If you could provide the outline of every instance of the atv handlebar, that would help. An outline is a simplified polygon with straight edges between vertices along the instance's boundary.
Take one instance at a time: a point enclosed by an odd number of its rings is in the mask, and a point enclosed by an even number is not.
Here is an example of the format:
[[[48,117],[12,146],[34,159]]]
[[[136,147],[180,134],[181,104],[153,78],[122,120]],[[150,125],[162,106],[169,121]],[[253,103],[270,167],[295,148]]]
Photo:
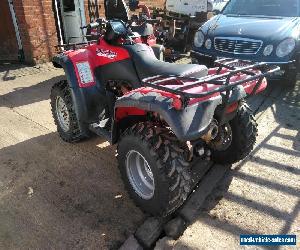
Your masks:
[[[97,28],[100,24],[98,22],[95,22],[91,23],[85,26],[79,27],[82,29]]]
[[[96,21],[86,25],[86,26],[79,27],[82,29],[93,29],[98,27],[104,24],[106,24],[106,20],[102,19],[97,19]]]

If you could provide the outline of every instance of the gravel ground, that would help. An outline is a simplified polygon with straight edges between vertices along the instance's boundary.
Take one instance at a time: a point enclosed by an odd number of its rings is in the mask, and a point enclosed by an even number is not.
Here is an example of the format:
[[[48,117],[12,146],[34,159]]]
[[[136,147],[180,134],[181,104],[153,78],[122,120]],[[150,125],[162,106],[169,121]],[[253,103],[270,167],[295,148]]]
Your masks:
[[[49,94],[52,84],[61,78],[62,71],[51,68],[37,71],[23,70],[31,72],[23,75],[16,68],[11,78],[5,77],[5,70],[0,69],[0,151],[0,249],[117,249],[122,243],[146,218],[143,214],[129,199],[121,181],[114,156],[116,150],[100,138],[96,138],[73,145],[62,142],[57,135],[50,112]],[[249,159],[234,166],[230,174],[226,177],[207,201],[203,212],[199,212],[199,218],[188,228],[183,236],[177,241],[163,240],[158,244],[157,249],[239,249],[239,234],[244,233],[293,233],[299,235],[300,229],[299,209],[300,205],[299,191],[300,187],[300,104],[299,87],[293,91],[288,91],[274,83],[265,94],[251,101],[252,107],[256,110],[259,121],[259,143]]]

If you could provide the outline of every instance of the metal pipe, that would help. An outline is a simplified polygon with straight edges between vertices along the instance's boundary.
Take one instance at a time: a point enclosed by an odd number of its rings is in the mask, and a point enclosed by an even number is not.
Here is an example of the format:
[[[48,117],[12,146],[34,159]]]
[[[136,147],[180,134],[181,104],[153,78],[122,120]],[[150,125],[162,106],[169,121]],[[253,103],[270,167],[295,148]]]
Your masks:
[[[19,61],[24,61],[24,53],[23,49],[22,42],[20,34],[18,25],[14,8],[12,0],[8,0],[8,3],[12,19],[16,35],[16,37],[18,45],[18,53]]]
[[[63,45],[63,39],[61,25],[60,19],[59,15],[58,6],[57,0],[54,0],[55,9],[57,21],[59,31],[60,45]]]
[[[208,132],[201,137],[201,139],[205,141],[207,144],[216,138],[218,135],[219,130],[217,122],[215,120],[209,125],[209,129]]]

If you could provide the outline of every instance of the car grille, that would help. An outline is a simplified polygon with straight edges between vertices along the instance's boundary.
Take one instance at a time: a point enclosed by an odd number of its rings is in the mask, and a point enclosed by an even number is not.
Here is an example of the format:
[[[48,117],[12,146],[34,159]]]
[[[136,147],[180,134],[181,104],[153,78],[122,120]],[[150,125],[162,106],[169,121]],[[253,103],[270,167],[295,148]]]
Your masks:
[[[255,54],[258,52],[262,45],[262,41],[249,39],[233,38],[225,38],[217,37],[214,42],[215,48],[215,49],[219,51],[224,52],[235,54],[243,54],[250,55]]]

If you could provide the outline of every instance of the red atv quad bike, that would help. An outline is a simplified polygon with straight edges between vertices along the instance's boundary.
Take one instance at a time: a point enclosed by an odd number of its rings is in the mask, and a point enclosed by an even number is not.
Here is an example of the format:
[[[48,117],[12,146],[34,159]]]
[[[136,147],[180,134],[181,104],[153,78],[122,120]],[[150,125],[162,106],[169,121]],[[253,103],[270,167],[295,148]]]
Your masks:
[[[176,210],[186,200],[192,189],[191,162],[207,160],[208,155],[214,162],[230,164],[245,158],[250,152],[255,144],[257,133],[257,125],[244,98],[252,94],[257,94],[266,88],[267,84],[265,77],[278,69],[267,69],[264,63],[250,65],[237,69],[230,66],[232,61],[224,60],[217,62],[218,67],[208,70],[205,66],[188,64],[182,65],[163,62],[156,58],[151,47],[143,43],[135,42],[136,38],[129,30],[124,22],[118,18],[107,21],[104,35],[95,43],[80,44],[60,53],[53,60],[55,66],[64,68],[67,80],[56,83],[51,90],[51,104],[53,116],[60,136],[66,142],[76,142],[95,134],[105,138],[112,144],[118,144],[117,157],[122,178],[131,197],[141,209],[153,215],[167,216]]]

